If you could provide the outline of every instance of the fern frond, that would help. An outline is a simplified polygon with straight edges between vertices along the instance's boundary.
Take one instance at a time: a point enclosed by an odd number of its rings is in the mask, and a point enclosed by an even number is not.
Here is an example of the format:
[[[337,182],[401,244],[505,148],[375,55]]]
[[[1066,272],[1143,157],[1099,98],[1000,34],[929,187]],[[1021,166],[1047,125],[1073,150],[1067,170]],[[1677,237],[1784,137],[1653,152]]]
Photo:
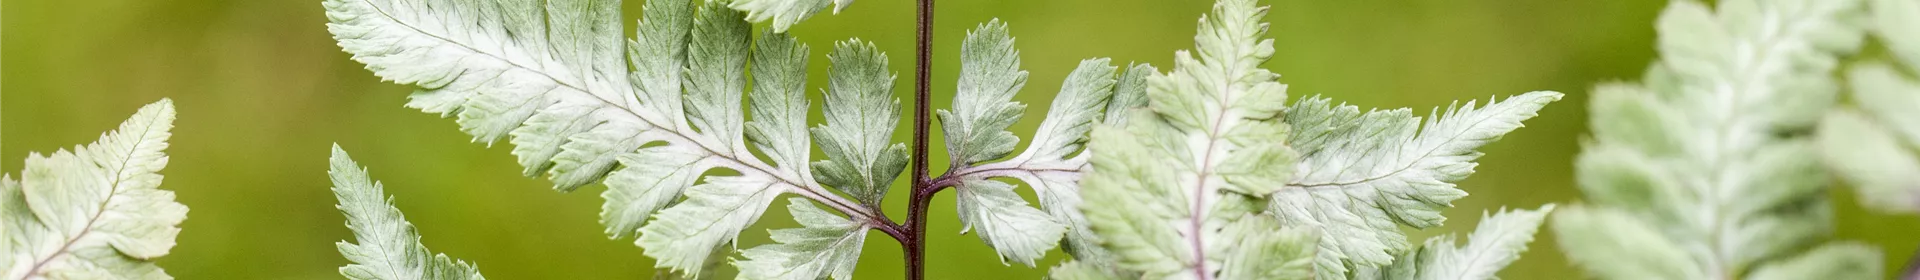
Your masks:
[[[619,0],[564,0],[502,3],[437,0],[328,0],[329,29],[344,49],[382,78],[419,87],[408,106],[456,118],[462,129],[483,143],[508,138],[528,175],[547,174],[563,193],[600,180],[607,186],[601,219],[608,235],[620,240],[638,235],[634,242],[658,260],[657,266],[699,276],[722,244],[731,243],[741,230],[755,221],[778,194],[791,193],[819,202],[858,221],[873,221],[878,214],[858,204],[876,202],[886,182],[891,182],[905,163],[902,147],[877,155],[866,144],[887,142],[895,118],[845,118],[836,112],[851,110],[874,117],[886,107],[837,97],[886,95],[887,84],[867,83],[844,89],[838,74],[828,96],[828,129],[807,130],[804,76],[807,48],[788,36],[771,31],[752,37],[747,14],[733,9],[777,8],[794,1],[708,1],[697,9],[690,0],[648,0],[634,40],[622,42]],[[892,81],[883,60],[841,64],[836,58],[835,69],[873,69],[860,79]],[[822,139],[833,162],[823,165],[808,162],[810,135]],[[827,189],[829,185],[853,193],[860,201],[841,197]],[[742,111],[743,97],[752,99],[752,123]],[[737,172],[729,176],[701,177],[715,168]],[[790,12],[780,12],[756,17],[787,17]],[[748,148],[749,142],[766,157],[765,161]],[[821,168],[837,164],[859,168]],[[834,118],[870,121],[844,123]],[[754,84],[748,87],[750,65]]]
[[[892,98],[891,91],[895,77],[888,71],[888,60],[873,44],[856,40],[836,44],[836,49],[829,57],[832,62],[829,78],[830,83],[823,112],[826,124],[813,128],[815,139],[829,159],[813,163],[814,176],[827,185],[834,186],[863,202],[878,206],[892,183],[906,167],[908,157],[905,144],[892,142],[891,138],[900,115],[899,100]]]
[[[188,208],[176,201],[173,192],[158,188],[163,178],[158,172],[168,164],[169,158],[165,153],[175,115],[172,100],[164,99],[141,108],[115,130],[101,135],[96,142],[44,155],[34,152],[26,160],[18,182],[10,175],[0,177],[0,215],[5,215],[0,230],[0,272],[10,279],[172,279],[153,260],[168,254],[180,231],[179,224],[186,219]]]
[[[1095,130],[1091,170],[1083,183],[1084,212],[1101,245],[1118,257],[1111,261],[1125,270],[1156,278],[1178,275],[1189,278],[1273,279],[1373,277],[1411,247],[1398,226],[1434,227],[1446,220],[1438,212],[1466,194],[1452,184],[1472,174],[1479,148],[1520,127],[1540,109],[1564,96],[1554,92],[1532,92],[1478,107],[1476,102],[1453,106],[1423,121],[1405,109],[1361,113],[1356,106],[1332,106],[1330,99],[1311,97],[1287,107],[1286,86],[1277,82],[1279,76],[1259,67],[1273,54],[1272,40],[1265,38],[1268,26],[1260,21],[1268,10],[1249,0],[1221,0],[1200,23],[1195,52],[1179,52],[1173,72],[1149,78],[1145,97],[1150,110],[1132,113],[1123,126]],[[1412,269],[1497,271],[1505,263],[1493,262],[1456,266],[1450,262],[1409,260]],[[1517,250],[1485,251],[1490,260],[1517,258]],[[1503,245],[1522,246],[1532,238],[1530,230],[1524,238],[1505,239]],[[1116,95],[1114,103],[1140,97]]]
[[[1719,2],[1717,10],[1695,1],[1672,2],[1658,20],[1660,60],[1649,70],[1643,84],[1605,84],[1595,90],[1592,105],[1594,132],[1577,161],[1579,185],[1590,204],[1568,207],[1552,225],[1571,260],[1604,279],[1761,279],[1778,273],[1811,269],[1795,259],[1812,258],[1803,249],[1827,242],[1832,216],[1825,193],[1826,179],[1810,136],[1789,132],[1809,130],[1833,102],[1839,85],[1831,77],[1841,55],[1854,51],[1861,43],[1861,29],[1847,20],[1860,10],[1859,0],[1737,0]],[[1851,257],[1878,256],[1873,250],[1847,250]]]
[[[1278,76],[1257,66],[1273,54],[1271,40],[1262,38],[1267,26],[1259,21],[1267,10],[1248,0],[1225,0],[1217,2],[1212,13],[1202,18],[1197,42],[1198,58],[1187,51],[1177,52],[1174,72],[1148,77],[1148,111],[1136,111],[1123,127],[1109,125],[1093,131],[1091,169],[1082,180],[1083,213],[1120,269],[1143,274],[1143,278],[1160,279],[1172,277],[1195,279],[1234,277],[1269,279],[1310,277],[1314,238],[1302,228],[1283,227],[1261,211],[1267,196],[1282,187],[1294,161],[1292,150],[1285,146],[1286,132],[1280,114],[1286,99],[1283,85],[1276,81]]]
[[[1538,110],[1564,96],[1554,92],[1531,92],[1502,101],[1492,100],[1484,107],[1477,107],[1474,101],[1433,114],[1424,123],[1407,109],[1362,112],[1354,105],[1331,106],[1329,98],[1308,97],[1290,106],[1286,116],[1292,132],[1288,143],[1302,155],[1291,181],[1274,195],[1270,209],[1288,225],[1313,227],[1323,231],[1319,270],[1321,277],[1337,279],[1351,268],[1381,267],[1393,262],[1393,257],[1410,249],[1411,245],[1399,228],[1400,224],[1417,228],[1437,227],[1446,220],[1441,211],[1466,194],[1453,184],[1472,175],[1479,148],[1522,126],[1521,122],[1535,116]]]
[[[1817,139],[1830,170],[1856,188],[1860,200],[1871,208],[1882,211],[1912,213],[1920,212],[1920,115],[1913,108],[1920,108],[1920,80],[1901,74],[1901,67],[1907,73],[1920,73],[1920,1],[1900,0],[1872,0],[1869,5],[1873,14],[1869,29],[1890,51],[1898,63],[1873,61],[1857,64],[1849,69],[1846,76],[1851,84],[1853,107],[1836,109],[1824,118],[1817,133]]]
[[[339,250],[351,263],[340,268],[340,273],[349,279],[418,280],[484,279],[474,265],[445,255],[432,253],[420,243],[421,236],[398,209],[392,205],[392,199],[386,195],[380,182],[372,180],[365,169],[353,161],[348,154],[336,144],[332,149],[328,174],[334,184],[333,191],[339,203],[336,207],[346,215],[348,228],[353,231],[357,244],[341,241],[336,244]]]
[[[1084,225],[1086,220],[1075,210],[1080,200],[1076,185],[1088,157],[1082,146],[1093,126],[1114,111],[1144,106],[1145,77],[1156,70],[1144,64],[1132,66],[1118,78],[1129,87],[1115,87],[1116,70],[1106,58],[1083,60],[1069,76],[1056,96],[1031,145],[1018,156],[995,162],[1012,154],[1020,139],[1006,129],[1024,114],[1026,105],[1011,100],[1025,84],[1027,72],[1019,69],[1020,58],[1005,24],[996,19],[980,25],[970,32],[962,45],[962,72],[952,110],[939,110],[938,115],[947,138],[949,158],[953,160],[946,174],[959,192],[960,219],[965,226],[963,232],[977,230],[979,237],[1000,253],[1003,262],[1009,260],[1031,266],[1066,235],[1066,250],[1081,259],[1104,259],[1106,254],[1098,248],[1097,239]],[[1012,177],[1034,187],[1044,211],[1029,205],[1006,184],[990,179]],[[1116,94],[1128,97],[1121,100],[1112,99]]]

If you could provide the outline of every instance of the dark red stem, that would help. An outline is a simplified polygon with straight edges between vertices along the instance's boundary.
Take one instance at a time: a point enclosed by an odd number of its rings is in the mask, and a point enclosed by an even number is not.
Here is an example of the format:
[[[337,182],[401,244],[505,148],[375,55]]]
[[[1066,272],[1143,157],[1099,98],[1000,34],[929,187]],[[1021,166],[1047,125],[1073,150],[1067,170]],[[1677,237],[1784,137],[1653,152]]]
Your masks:
[[[908,214],[904,232],[905,238],[898,240],[902,243],[906,265],[906,279],[915,280],[924,279],[927,213],[932,198],[941,188],[933,185],[934,180],[930,178],[928,165],[930,124],[930,84],[933,14],[933,0],[918,0],[916,87],[914,101],[915,105],[912,184]]]

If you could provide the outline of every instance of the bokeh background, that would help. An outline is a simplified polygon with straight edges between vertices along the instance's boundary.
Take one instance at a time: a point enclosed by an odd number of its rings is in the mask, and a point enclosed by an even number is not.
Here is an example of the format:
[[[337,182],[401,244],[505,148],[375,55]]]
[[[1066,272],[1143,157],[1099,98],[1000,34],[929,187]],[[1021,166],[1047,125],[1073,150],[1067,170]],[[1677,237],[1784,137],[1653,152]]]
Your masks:
[[[174,252],[159,263],[181,279],[338,279],[335,269],[345,263],[332,244],[350,237],[328,189],[326,160],[329,143],[339,142],[382,181],[434,250],[478,263],[494,279],[628,279],[649,277],[653,263],[628,241],[606,239],[597,223],[599,186],[572,193],[554,193],[544,179],[521,177],[505,143],[473,143],[448,120],[402,107],[409,87],[381,82],[333,45],[318,0],[11,0],[0,11],[0,144],[0,170],[17,173],[25,155],[90,142],[145,103],[171,96],[180,110],[164,186],[192,209]],[[1278,53],[1266,66],[1281,75],[1294,97],[1322,94],[1365,107],[1412,107],[1420,111],[1462,100],[1548,89],[1569,93],[1521,129],[1485,149],[1478,174],[1459,185],[1473,195],[1456,202],[1446,227],[1416,231],[1414,238],[1471,230],[1485,210],[1577,201],[1570,165],[1586,126],[1585,99],[1592,83],[1637,77],[1654,55],[1652,22],[1665,1],[1360,0],[1356,1],[1268,0]],[[1018,100],[1031,104],[1027,115],[1013,130],[1025,136],[1035,128],[1062,79],[1081,58],[1104,57],[1169,66],[1175,50],[1191,48],[1196,19],[1207,10],[1210,0],[963,0],[938,3],[933,89],[936,108],[944,108],[954,92],[960,39],[973,26],[997,17],[1010,23],[1030,78]],[[811,88],[825,85],[826,52],[834,41],[862,37],[886,50],[900,76],[895,92],[908,102],[912,68],[913,0],[862,0],[839,15],[821,14],[790,31],[813,47]],[[1044,270],[1004,264],[974,236],[961,234],[950,191],[933,202],[929,274],[932,279],[1036,279]],[[1839,237],[1866,241],[1885,249],[1890,270],[1902,266],[1920,243],[1920,218],[1866,213],[1843,190],[1835,192]],[[1529,253],[1501,274],[1509,279],[1579,279],[1555,247],[1553,236],[1544,230]],[[895,241],[873,233],[857,273],[862,279],[893,279],[901,276],[901,254]],[[793,225],[779,206],[741,239],[749,245],[766,243],[765,228]],[[904,192],[895,192],[886,209],[894,217],[904,217]],[[626,3],[629,20],[639,15],[640,0]],[[1065,255],[1055,251],[1040,265],[1051,266]],[[945,162],[936,148],[933,163]],[[908,128],[896,140],[907,142]]]

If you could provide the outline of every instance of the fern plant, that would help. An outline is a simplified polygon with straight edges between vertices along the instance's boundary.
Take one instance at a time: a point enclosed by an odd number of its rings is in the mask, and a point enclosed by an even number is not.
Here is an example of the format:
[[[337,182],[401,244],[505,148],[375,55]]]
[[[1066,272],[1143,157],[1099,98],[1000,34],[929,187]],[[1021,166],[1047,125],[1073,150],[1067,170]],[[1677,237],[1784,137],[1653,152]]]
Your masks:
[[[1362,113],[1354,106],[1332,106],[1323,98],[1308,98],[1290,107],[1274,75],[1256,67],[1273,52],[1252,0],[1222,0],[1201,28],[1200,59],[1185,55],[1170,75],[1142,63],[1119,68],[1105,58],[1083,60],[1063,85],[1027,149],[1015,154],[1021,138],[1006,130],[1025,113],[1025,104],[1012,101],[1028,77],[1006,25],[994,19],[973,29],[960,44],[962,69],[952,108],[938,111],[950,168],[936,178],[927,168],[931,119],[928,79],[932,1],[920,0],[913,147],[892,140],[901,105],[890,94],[895,80],[886,57],[871,44],[854,39],[837,43],[831,53],[822,124],[810,127],[805,70],[810,49],[782,32],[833,3],[838,13],[850,0],[647,1],[634,39],[622,40],[618,0],[488,1],[418,0],[327,0],[329,27],[341,47],[380,78],[419,87],[406,106],[453,118],[477,142],[509,141],[527,176],[547,175],[563,193],[597,182],[606,185],[601,222],[612,239],[630,239],[674,277],[706,278],[715,264],[728,259],[743,279],[850,279],[868,231],[878,231],[903,245],[910,279],[922,279],[928,206],[936,193],[955,189],[960,222],[1008,262],[1030,266],[1058,245],[1091,272],[1171,276],[1187,270],[1202,278],[1261,279],[1275,277],[1425,277],[1489,278],[1522,250],[1547,210],[1504,212],[1487,220],[1468,248],[1457,248],[1445,237],[1416,252],[1397,228],[1401,224],[1422,228],[1440,225],[1439,210],[1465,194],[1451,185],[1472,172],[1477,147],[1492,142],[1561,94],[1533,92],[1477,109],[1473,102],[1436,115],[1423,126],[1405,109]],[[427,253],[419,238],[357,166],[336,150],[333,171],[337,195],[360,244],[342,243],[341,252],[355,262],[341,271],[355,279],[424,279],[479,278],[472,265]],[[1186,231],[1193,243],[1241,255],[1190,255],[1149,263],[1142,246],[1166,245],[1174,240],[1128,240],[1112,222],[1134,222],[1110,215],[1173,215],[1179,213],[1211,228],[1232,227],[1225,237]],[[1133,176],[1198,183],[1191,212],[1183,201],[1129,201],[1114,197]],[[780,197],[791,193],[788,209],[802,227],[771,231],[775,242],[729,253],[726,249]],[[1222,145],[1190,154],[1184,147],[1159,154],[1109,142],[1114,148],[1085,148],[1089,132],[1102,123],[1115,127],[1106,136]],[[1084,206],[1079,182],[1092,161],[1094,171],[1152,155],[1184,160],[1131,172],[1110,167],[1103,186],[1089,184]],[[896,223],[879,210],[890,185],[904,172],[909,173],[908,218]],[[1125,214],[1099,209],[1158,204],[1156,214]],[[1015,180],[1035,189],[1040,203],[1032,205],[1015,192]],[[1234,248],[1220,238],[1256,240],[1261,246]],[[753,36],[750,21],[770,21],[773,27]],[[1261,269],[1284,259],[1285,269],[1224,271],[1222,267]],[[1183,227],[1166,227],[1145,234],[1173,234]],[[1199,179],[1174,179],[1163,174],[1199,174]],[[827,158],[810,159],[815,144]],[[1135,114],[1144,105],[1158,114]]]
[[[17,182],[12,175],[0,176],[0,230],[0,274],[9,279],[172,279],[152,260],[167,255],[174,245],[189,208],[175,201],[173,192],[158,188],[163,178],[158,172],[168,164],[166,150],[175,113],[171,100],[163,100],[144,106],[115,130],[104,134],[94,143],[44,155],[36,153],[29,155]]]
[[[1869,279],[1881,277],[1880,252],[1856,242],[1830,240],[1832,211],[1825,195],[1827,176],[1820,162],[1820,151],[1809,135],[1841,88],[1832,75],[1842,57],[1860,47],[1862,31],[1853,21],[1862,10],[1858,0],[1736,0],[1720,2],[1716,8],[1688,0],[1671,3],[1658,19],[1660,61],[1651,66],[1641,84],[1609,83],[1596,87],[1591,105],[1593,133],[1577,161],[1578,181],[1588,203],[1563,209],[1551,223],[1567,256],[1594,276],[1604,279]],[[1849,129],[1846,125],[1827,125],[1820,130]],[[1837,121],[1848,121],[1843,113]]]
[[[1893,62],[1874,60],[1854,65],[1846,73],[1853,107],[1835,109],[1822,118],[1817,136],[1820,150],[1831,170],[1855,188],[1862,203],[1874,209],[1899,213],[1920,213],[1920,110],[1920,79],[1913,78],[1912,73],[1920,73],[1920,1],[1904,0],[1872,0],[1867,3],[1870,11],[1867,29],[1893,56]]]
[[[1145,93],[1147,108],[1124,113],[1093,132],[1091,168],[1083,179],[1084,216],[1110,258],[1083,258],[1053,270],[1054,277],[1066,279],[1490,279],[1523,251],[1552,205],[1536,210],[1505,211],[1484,219],[1466,248],[1455,247],[1451,236],[1436,237],[1414,250],[1398,227],[1432,228],[1445,220],[1438,211],[1466,194],[1452,184],[1472,173],[1478,148],[1517,128],[1546,104],[1562,98],[1558,92],[1532,92],[1476,108],[1474,101],[1436,113],[1424,123],[1407,109],[1361,112],[1354,106],[1332,106],[1327,98],[1309,97],[1288,106],[1286,85],[1276,82],[1279,76],[1259,67],[1275,52],[1262,19],[1267,11],[1250,0],[1222,0],[1200,21],[1195,52],[1180,51],[1173,72],[1150,76]]]
[[[954,109],[941,111],[956,167],[940,179],[916,177],[914,218],[903,224],[886,219],[878,209],[890,185],[902,173],[909,158],[905,145],[890,140],[901,112],[890,91],[894,81],[886,59],[873,45],[854,39],[837,44],[832,54],[823,125],[808,128],[805,72],[809,48],[778,32],[817,10],[826,1],[710,1],[698,7],[687,0],[647,1],[636,39],[621,41],[617,1],[502,1],[495,3],[411,0],[326,2],[332,31],[344,49],[380,77],[420,87],[407,106],[452,117],[481,143],[507,138],[529,175],[547,174],[564,193],[599,180],[607,186],[601,222],[611,238],[632,238],[661,267],[691,275],[701,275],[710,261],[730,254],[722,250],[784,193],[800,197],[790,207],[804,228],[775,230],[776,243],[743,250],[744,260],[735,262],[744,278],[847,278],[868,230],[877,230],[902,241],[916,257],[924,233],[925,205],[935,192],[950,186],[961,191],[963,220],[1008,260],[1030,265],[1060,241],[1073,217],[1071,209],[1071,183],[1084,159],[1072,160],[1087,130],[1110,105],[1116,72],[1106,59],[1088,60],[1074,72],[1031,149],[1013,159],[985,164],[1008,154],[1018,140],[1004,129],[1019,118],[1023,106],[1008,101],[1025,80],[1005,25],[994,21],[979,26],[962,45],[965,69]],[[995,176],[1025,179],[1044,190],[1048,213],[1029,205]],[[775,20],[775,28],[750,40],[749,20]],[[810,137],[828,157],[811,162]],[[701,176],[713,169],[731,170],[739,175]],[[751,122],[741,110],[743,93],[750,102]],[[1137,80],[1152,68],[1140,65],[1130,77]],[[826,214],[817,204],[845,216]]]

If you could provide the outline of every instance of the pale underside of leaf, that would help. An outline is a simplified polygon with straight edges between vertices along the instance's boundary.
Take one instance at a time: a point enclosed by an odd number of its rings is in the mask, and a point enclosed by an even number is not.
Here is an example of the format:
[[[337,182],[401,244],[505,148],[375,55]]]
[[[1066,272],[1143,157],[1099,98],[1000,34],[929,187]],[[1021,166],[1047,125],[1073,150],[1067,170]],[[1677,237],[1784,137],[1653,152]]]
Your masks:
[[[892,96],[891,91],[895,78],[888,69],[888,59],[873,44],[857,40],[838,42],[834,52],[829,55],[831,65],[824,115],[826,123],[811,130],[827,160],[813,162],[813,175],[822,183],[850,194],[861,202],[876,205],[883,199],[892,183],[906,167],[908,157],[905,144],[892,142],[893,133],[901,116],[899,101]]]
[[[1003,264],[1008,260],[1031,266],[1058,242],[1066,230],[1065,225],[1047,213],[1028,205],[1013,189],[1013,185],[991,180],[976,180],[957,186],[956,202],[959,218],[963,224],[962,233],[977,229],[979,238],[1002,255]]]
[[[1113,94],[1114,69],[1106,58],[1084,60],[1068,77],[1036,135],[1035,140],[1022,154],[1006,161],[959,166],[949,171],[950,176],[961,177],[958,186],[963,194],[976,194],[970,198],[958,200],[963,222],[970,228],[978,228],[980,237],[1001,254],[1003,260],[1011,259],[1030,266],[1061,239],[1053,233],[1070,228],[1075,236],[1066,238],[1067,251],[1082,259],[1105,259],[1104,255],[1076,209],[1079,202],[1076,183],[1086,160],[1086,153],[1068,158],[1081,150],[1088,131],[1099,122]],[[1027,217],[1036,210],[1011,191],[1011,184],[1003,195],[996,191],[1003,183],[987,181],[995,177],[1018,179],[1033,187],[1048,217]],[[982,28],[999,28],[997,23],[990,23]],[[973,219],[977,216],[996,217],[1001,219]],[[970,99],[965,96],[957,96],[956,101]],[[996,32],[976,31],[976,35]],[[1006,152],[996,152],[996,158]]]
[[[1010,100],[1025,86],[1028,73],[1020,68],[1020,58],[1006,24],[996,19],[980,25],[968,33],[961,46],[961,73],[951,110],[939,110],[937,113],[947,140],[947,152],[953,169],[963,168],[980,162],[1001,158],[1012,152],[1020,139],[1007,130],[1024,112],[1027,105]]]
[[[758,216],[773,197],[790,191],[865,221],[872,215],[814,182],[804,165],[804,117],[795,107],[804,107],[803,84],[793,69],[804,69],[804,47],[796,47],[783,35],[765,34],[766,45],[754,50],[745,14],[726,8],[726,1],[709,1],[697,11],[687,0],[648,0],[635,40],[622,42],[618,0],[515,1],[487,4],[445,0],[327,0],[330,31],[344,49],[380,77],[421,87],[408,105],[429,112],[455,116],[464,131],[487,143],[509,135],[528,174],[549,173],[559,190],[568,191],[604,178],[608,187],[602,220],[610,236],[621,239],[641,232],[638,243],[663,266],[697,275],[715,247],[727,243]],[[741,98],[747,91],[748,65],[768,68],[756,78],[761,88],[753,88],[756,110],[753,128],[745,124]],[[718,167],[738,172],[738,176],[705,178],[706,184],[694,186],[702,174]],[[747,137],[774,161],[769,165],[747,149]],[[712,227],[674,228],[698,222],[716,223]],[[679,243],[647,241],[683,238]],[[654,232],[672,236],[645,237]]]
[[[1671,3],[1657,21],[1659,59],[1638,85],[1606,84],[1597,89],[1592,103],[1594,139],[1587,143],[1576,165],[1581,189],[1589,198],[1590,210],[1564,211],[1554,223],[1568,257],[1594,275],[1605,279],[1733,279],[1751,276],[1768,262],[1805,255],[1801,250],[1825,243],[1832,228],[1832,211],[1826,197],[1827,175],[1820,165],[1818,147],[1805,134],[1783,132],[1811,130],[1834,102],[1840,86],[1832,77],[1842,55],[1853,53],[1862,43],[1862,29],[1852,22],[1861,0],[1736,0],[1709,5],[1688,1]]]
[[[385,280],[427,280],[484,279],[474,265],[445,255],[432,253],[420,243],[421,236],[393,204],[393,199],[387,196],[380,182],[372,180],[365,169],[354,162],[344,150],[334,145],[328,174],[334,185],[333,190],[338,200],[337,208],[345,214],[348,228],[353,230],[355,243],[344,241],[336,243],[339,251],[350,263],[340,268],[339,272],[348,279]]]
[[[849,280],[859,259],[862,246],[868,229],[865,224],[832,214],[818,208],[804,199],[795,198],[790,200],[789,211],[803,227],[799,228],[771,230],[772,239],[779,244],[762,245],[740,252],[747,259],[735,262],[740,268],[739,279],[782,279],[807,280],[831,278],[838,280]]]
[[[189,208],[175,201],[172,191],[159,189],[163,176],[157,173],[170,162],[165,153],[175,115],[172,100],[163,99],[143,107],[112,131],[102,134],[96,142],[44,155],[37,153],[29,154],[18,182],[10,175],[0,177],[0,214],[5,217],[0,229],[0,271],[8,279],[48,278],[61,279],[172,279],[152,261],[169,253],[180,231],[179,224],[185,220]]]
[[[1535,116],[1538,110],[1564,96],[1554,92],[1531,92],[1502,101],[1490,99],[1486,107],[1477,107],[1475,100],[1434,114],[1424,122],[1406,109],[1361,113],[1356,106],[1330,104],[1330,100],[1318,97],[1305,98],[1289,108],[1286,119],[1293,131],[1289,143],[1302,157],[1289,186],[1273,195],[1271,210],[1287,225],[1317,228],[1323,231],[1320,271],[1323,278],[1337,278],[1351,267],[1381,267],[1393,262],[1393,257],[1412,247],[1398,227],[1404,225],[1420,228],[1439,226],[1445,219],[1439,212],[1466,193],[1452,184],[1472,174],[1479,148],[1522,126],[1521,122]]]
[[[1536,232],[1555,206],[1550,203],[1537,210],[1503,210],[1496,214],[1482,216],[1480,223],[1468,237],[1468,243],[1463,247],[1456,246],[1453,236],[1446,235],[1429,238],[1421,248],[1403,254],[1386,271],[1386,279],[1459,280],[1489,280],[1498,278],[1496,274],[1517,259],[1526,251]]]

